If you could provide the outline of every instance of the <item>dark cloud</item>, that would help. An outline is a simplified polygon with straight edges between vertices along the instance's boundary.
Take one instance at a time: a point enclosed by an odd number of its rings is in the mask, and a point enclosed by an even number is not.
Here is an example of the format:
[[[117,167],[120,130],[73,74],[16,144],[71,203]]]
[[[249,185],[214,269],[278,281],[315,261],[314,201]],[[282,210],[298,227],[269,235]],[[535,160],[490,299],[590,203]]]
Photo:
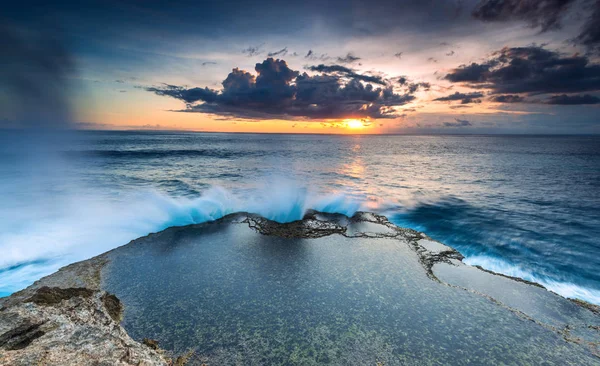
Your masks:
[[[600,52],[600,0],[596,0],[594,4],[594,8],[591,12],[590,15],[584,24],[579,35],[575,38],[575,42],[576,42],[585,46],[589,49],[595,52]]]
[[[489,71],[491,65],[485,64],[481,64],[473,63],[470,65],[462,65],[454,70],[450,73],[445,76],[445,80],[446,79],[452,82],[468,82],[475,83],[484,81],[484,77]]]
[[[484,94],[480,92],[464,93],[456,92],[447,96],[434,99],[434,101],[461,101],[461,104],[479,103],[481,102],[480,98],[484,96]]]
[[[482,0],[473,11],[472,15],[476,18],[483,21],[492,21],[496,22],[503,21],[521,20],[527,22],[529,26],[535,28],[539,27],[542,32],[553,30],[560,29],[567,13],[569,9],[577,7],[579,11],[587,16],[581,27],[579,35],[573,39],[574,42],[585,46],[592,51],[600,51],[600,9],[600,0]]]
[[[571,96],[564,94],[560,95],[556,95],[549,98],[545,101],[546,104],[567,105],[575,105],[596,104],[600,104],[600,98],[598,97],[587,94],[585,95],[575,95]]]
[[[161,87],[148,87],[146,90],[162,96],[169,96],[183,101],[189,104],[196,102],[200,100],[215,102],[218,94],[215,90],[207,88],[194,88],[188,89],[184,87],[165,84]],[[239,71],[237,68],[232,73]]]
[[[527,22],[530,26],[535,28],[540,27],[542,31],[560,28],[561,25],[560,20],[571,4],[575,3],[577,0],[482,0],[471,13],[474,17],[483,21],[500,21],[521,20]]]
[[[508,94],[510,95],[496,95],[491,97],[490,99],[492,102],[505,103],[521,103],[525,101],[525,98],[521,96],[517,95],[512,95]]]
[[[121,80],[115,80],[116,83],[125,83],[125,81]]]
[[[450,52],[446,53],[446,56],[453,56],[455,53],[454,49],[453,51],[452,49]]]
[[[356,118],[366,119],[375,118],[397,118],[395,107],[403,105],[415,99],[410,87],[402,88],[402,92],[396,92],[389,81],[382,78],[356,74],[353,70],[339,65],[321,65],[308,68],[320,74],[311,75],[290,69],[285,61],[269,58],[255,66],[256,76],[243,70],[235,68],[223,82],[223,89],[219,91],[207,88],[189,88],[171,85],[146,88],[146,90],[162,96],[169,96],[183,101],[188,105],[184,112],[196,112],[251,119],[309,119],[318,120]],[[370,78],[378,83],[369,83]],[[380,87],[372,86],[379,83]]]
[[[268,55],[269,57],[280,56],[285,56],[288,52],[287,46],[282,49],[274,52],[269,52]]]
[[[438,60],[432,57],[430,57],[426,60],[429,62],[436,63],[438,62]]]
[[[327,61],[332,57],[330,57],[326,54],[318,54],[313,51],[314,50],[309,50],[307,54],[303,57],[306,59],[313,60]]]
[[[412,82],[405,76],[399,76],[401,77],[397,77],[396,82],[400,85],[406,87],[409,92],[413,93],[420,89],[428,91],[431,87],[431,84],[427,82]]]
[[[455,122],[445,122],[443,123],[444,127],[463,127],[472,126],[472,124],[467,120],[466,120],[455,118]]]
[[[342,57],[337,57],[337,62],[342,63],[353,63],[361,59],[360,57],[357,57],[352,54],[353,53],[348,53],[346,56]]]
[[[400,59],[401,59],[403,54],[403,52],[398,52],[393,55],[397,58]]]
[[[312,66],[307,67],[307,70],[329,74],[335,74],[342,75],[366,82],[371,83],[382,85],[387,85],[386,81],[380,76],[375,76],[360,74],[356,73],[356,71],[347,67],[339,65],[327,65],[322,64],[318,65]]]
[[[452,82],[462,82],[472,87],[490,89],[493,94],[522,94],[575,93],[600,90],[600,65],[590,62],[589,57],[577,55],[567,56],[536,46],[505,48],[495,53],[486,61],[480,64],[463,65],[451,71],[444,78]]]
[[[71,114],[68,91],[72,91],[72,79],[76,76],[75,64],[71,55],[65,45],[65,41],[58,32],[39,32],[34,29],[24,29],[13,27],[3,21],[0,25],[0,46],[1,52],[0,83],[0,127],[10,121],[11,127],[48,129],[53,128],[63,129],[71,127]]]
[[[201,62],[203,63],[200,65],[204,66],[211,65],[215,65],[218,63],[214,62],[208,61],[206,62]]]
[[[264,43],[256,46],[250,46],[247,48],[242,50],[242,53],[248,56],[249,57],[260,55],[262,52],[262,48],[264,45]]]

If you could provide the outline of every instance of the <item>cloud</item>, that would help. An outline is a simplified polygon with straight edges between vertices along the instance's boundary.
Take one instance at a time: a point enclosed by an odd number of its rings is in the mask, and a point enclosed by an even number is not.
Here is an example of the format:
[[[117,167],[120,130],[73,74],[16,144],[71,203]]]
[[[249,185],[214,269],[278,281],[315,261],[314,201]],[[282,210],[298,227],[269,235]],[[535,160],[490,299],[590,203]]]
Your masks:
[[[329,74],[335,74],[342,75],[366,82],[373,83],[381,85],[386,85],[386,81],[381,77],[361,74],[357,74],[354,70],[344,66],[338,65],[329,65],[319,64],[321,65],[311,66],[307,67],[307,70]]]
[[[494,53],[486,62],[459,66],[444,77],[447,81],[464,83],[474,88],[490,89],[493,94],[522,94],[575,93],[600,90],[600,65],[590,62],[589,57],[578,55],[568,56],[536,46],[504,48]]]
[[[145,88],[146,90],[162,96],[169,96],[183,101],[189,104],[196,102],[200,100],[212,102],[216,101],[218,93],[214,90],[207,88],[195,88],[187,89],[184,87],[165,84],[161,87],[151,87]],[[240,70],[234,69],[232,73]]]
[[[395,57],[399,59],[401,59],[403,54],[403,52],[398,52],[394,54],[394,58]]]
[[[484,76],[488,73],[491,66],[488,64],[481,64],[473,63],[470,65],[462,65],[454,70],[450,73],[445,76],[445,80],[446,79],[452,82],[470,82],[475,83],[479,82],[484,81]]]
[[[76,67],[74,59],[66,47],[61,33],[55,32],[42,32],[35,29],[25,29],[14,27],[8,23],[1,23],[0,28],[0,47],[2,51],[0,73],[0,128],[9,123],[11,127],[17,126],[21,128],[62,129],[72,127],[69,92],[73,90],[72,80],[76,77]]]
[[[218,64],[216,62],[208,61],[206,62],[202,62],[202,64],[200,65],[205,66],[210,65],[214,65]]]
[[[242,53],[250,57],[256,56],[262,53],[262,48],[264,45],[264,43],[263,43],[256,46],[250,46],[247,48],[242,50]]]
[[[285,56],[288,52],[287,46],[282,49],[274,52],[267,53],[269,57],[278,56]]]
[[[434,99],[434,101],[450,101],[448,102],[457,101],[461,100],[461,104],[481,103],[480,98],[484,96],[484,94],[480,92],[464,93],[456,92],[447,96]]]
[[[504,103],[521,103],[525,101],[525,98],[521,96],[517,95],[495,95],[497,96],[493,96],[489,99],[493,102]]]
[[[443,125],[445,127],[463,127],[472,126],[472,124],[467,120],[463,120],[456,118],[455,117],[455,122],[444,122]]]
[[[560,28],[561,24],[560,22],[561,18],[566,12],[570,5],[576,2],[576,0],[482,0],[472,12],[473,17],[483,21],[500,21],[521,20],[527,22],[531,27],[535,28],[540,27],[542,31]]]
[[[400,85],[406,87],[410,93],[413,93],[420,89],[427,91],[431,89],[431,84],[427,82],[418,82],[414,83],[409,80],[407,76],[399,76],[401,77],[397,77],[396,82]]]
[[[314,60],[327,61],[332,57],[330,57],[326,54],[320,54],[320,55],[311,50],[310,49],[304,57],[305,59]]]
[[[600,9],[600,0],[585,0],[581,1],[573,0],[481,0],[472,13],[473,18],[489,22],[497,22],[518,20],[526,22],[532,28],[540,28],[544,32],[561,28],[568,12],[572,8],[577,8],[580,12],[588,15],[581,27],[580,32],[572,41],[585,46],[591,51],[600,51]]]
[[[352,54],[353,53],[348,53],[346,56],[342,57],[337,57],[337,62],[342,63],[353,63],[361,59],[360,57],[357,57]]]
[[[575,42],[581,44],[585,46],[592,51],[596,52],[600,52],[600,1],[596,0],[594,4],[594,8],[591,12],[590,15],[584,24],[581,30],[579,35],[574,39]]]
[[[405,105],[416,98],[408,85],[394,90],[391,81],[378,77],[357,74],[354,70],[337,65],[326,66],[322,64],[308,69],[319,74],[311,75],[290,69],[284,60],[268,58],[261,63],[257,63],[255,67],[256,76],[246,71],[235,68],[222,83],[223,87],[221,91],[198,87],[190,88],[167,84],[157,87],[148,87],[144,89],[158,95],[172,97],[185,102],[187,107],[181,112],[194,112],[249,119],[324,120],[353,118],[370,119],[398,117],[395,107]]]
[[[549,98],[545,101],[546,104],[567,105],[575,105],[596,104],[600,104],[600,98],[598,97],[587,94],[585,95],[575,95],[571,96],[564,94],[560,95],[556,95]]]

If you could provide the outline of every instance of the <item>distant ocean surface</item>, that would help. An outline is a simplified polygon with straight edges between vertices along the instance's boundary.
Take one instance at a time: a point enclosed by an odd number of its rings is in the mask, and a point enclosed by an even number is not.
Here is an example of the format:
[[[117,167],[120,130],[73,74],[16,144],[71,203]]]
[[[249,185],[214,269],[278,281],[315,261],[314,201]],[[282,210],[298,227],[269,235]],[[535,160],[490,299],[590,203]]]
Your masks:
[[[360,209],[382,213],[397,225],[414,228],[461,251],[469,264],[534,281],[562,295],[600,304],[600,137],[548,136],[359,136],[130,132],[77,132],[56,140],[42,134],[32,137],[13,131],[0,133],[0,297],[23,288],[64,265],[96,255],[147,234],[172,226],[203,222],[237,211],[252,211],[281,222],[299,219],[307,208],[351,214]]]

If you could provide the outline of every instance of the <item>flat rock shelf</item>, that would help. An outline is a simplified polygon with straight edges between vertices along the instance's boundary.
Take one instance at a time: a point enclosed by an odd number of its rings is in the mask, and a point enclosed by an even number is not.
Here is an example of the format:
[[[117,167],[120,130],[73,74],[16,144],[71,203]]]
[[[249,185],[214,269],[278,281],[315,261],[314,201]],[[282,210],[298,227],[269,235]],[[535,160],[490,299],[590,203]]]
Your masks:
[[[382,216],[361,212],[352,217],[311,211],[302,220],[282,225],[253,214],[237,213],[209,223],[167,229],[144,237],[92,259],[67,266],[8,298],[0,299],[0,365],[57,364],[153,365],[157,364],[196,365],[472,365],[493,364],[530,365],[600,365],[600,309],[593,305],[560,297],[538,285],[463,264],[461,253],[416,231],[397,227]]]

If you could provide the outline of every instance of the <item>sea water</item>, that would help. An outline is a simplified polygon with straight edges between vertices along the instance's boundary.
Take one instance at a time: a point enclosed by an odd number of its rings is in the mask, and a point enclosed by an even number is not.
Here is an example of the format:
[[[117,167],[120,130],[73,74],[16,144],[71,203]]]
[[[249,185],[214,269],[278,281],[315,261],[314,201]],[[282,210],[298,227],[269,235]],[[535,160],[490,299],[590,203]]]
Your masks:
[[[149,132],[76,132],[56,139],[14,131],[0,133],[0,297],[23,288],[64,265],[107,251],[142,236],[171,226],[205,222],[236,211],[255,212],[282,223],[300,219],[308,208],[351,215],[359,209],[385,214],[394,224],[419,230],[461,251],[468,263],[540,283],[558,294],[600,304],[600,137],[588,136],[385,136],[291,135]]]

